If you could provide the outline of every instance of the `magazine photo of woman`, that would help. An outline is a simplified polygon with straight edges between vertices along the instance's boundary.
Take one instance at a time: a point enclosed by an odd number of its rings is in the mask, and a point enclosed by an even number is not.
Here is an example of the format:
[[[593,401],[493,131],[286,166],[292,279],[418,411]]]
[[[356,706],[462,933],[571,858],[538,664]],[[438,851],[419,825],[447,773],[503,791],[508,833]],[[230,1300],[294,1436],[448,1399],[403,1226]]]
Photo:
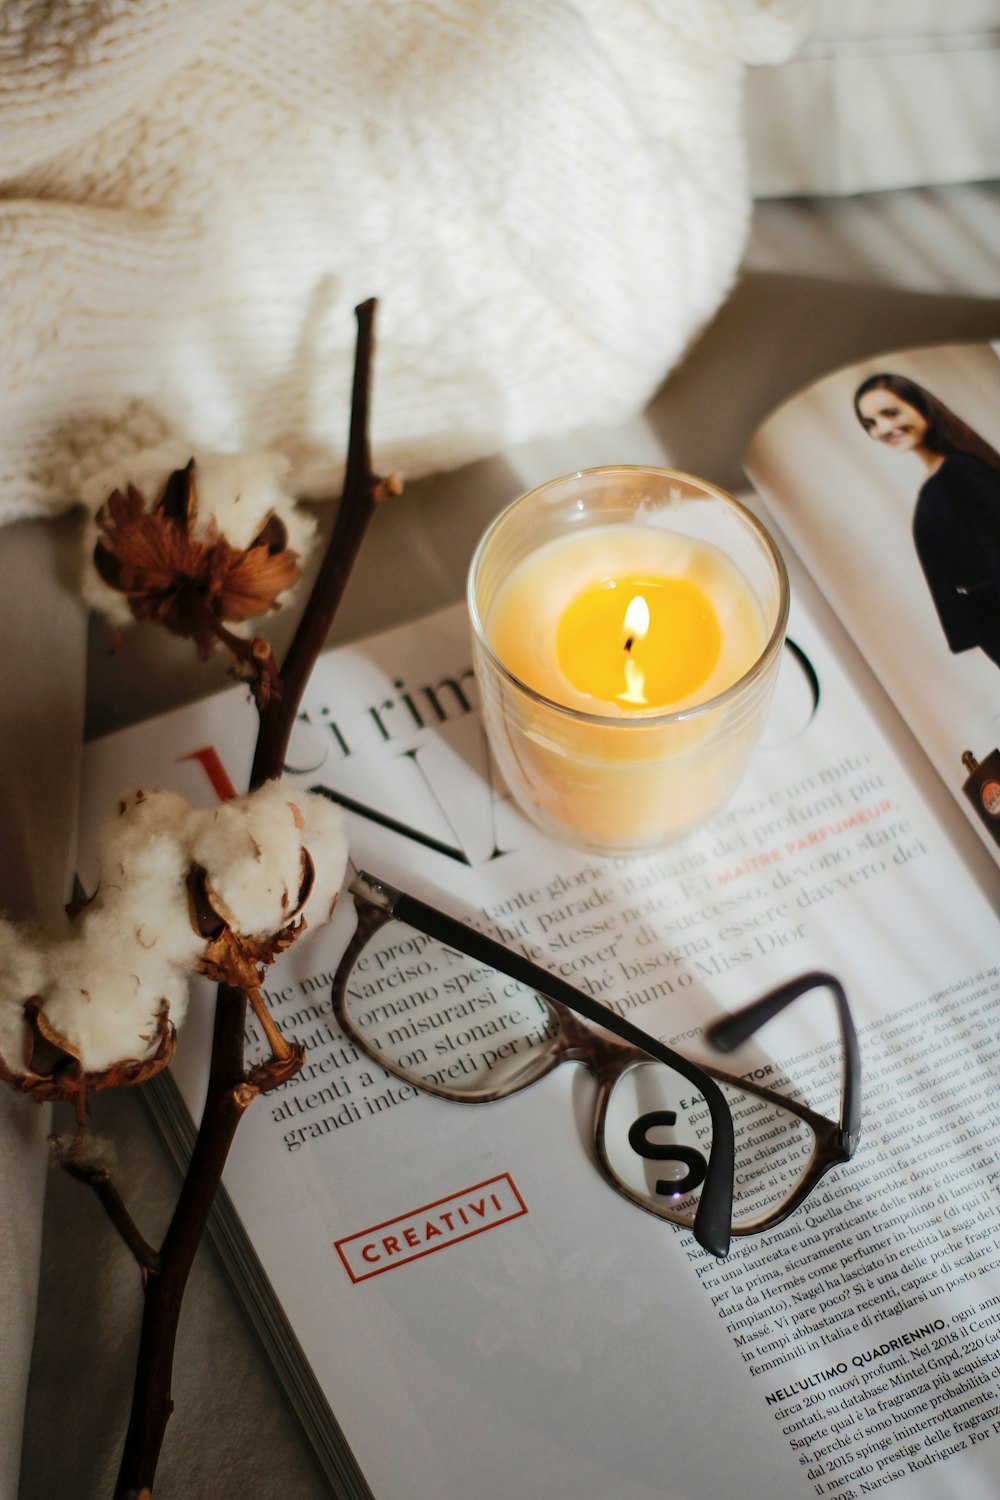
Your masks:
[[[877,373],[860,382],[853,396],[857,420],[872,439],[897,452],[916,454],[927,472],[918,493],[912,519],[912,535],[918,558],[950,650],[955,654],[978,647],[1000,667],[1000,453],[929,391],[908,377],[892,373]]]

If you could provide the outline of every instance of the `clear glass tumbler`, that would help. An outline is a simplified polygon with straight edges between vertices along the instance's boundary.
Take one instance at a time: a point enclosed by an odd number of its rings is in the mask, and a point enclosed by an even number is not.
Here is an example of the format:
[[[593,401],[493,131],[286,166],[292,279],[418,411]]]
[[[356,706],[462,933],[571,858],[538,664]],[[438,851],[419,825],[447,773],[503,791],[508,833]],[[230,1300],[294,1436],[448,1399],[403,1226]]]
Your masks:
[[[668,846],[714,814],[735,788],[766,721],[782,648],[788,613],[788,582],[783,560],[768,532],[746,507],[708,482],[667,469],[617,465],[559,477],[523,495],[497,517],[481,540],[471,564],[468,588],[474,659],[485,727],[493,755],[514,799],[527,817],[554,839],[596,852],[626,854]],[[705,679],[669,701],[609,700],[589,693],[564,672],[557,642],[575,600],[619,588],[618,598],[655,590],[675,577],[695,579],[709,599],[718,624],[718,657]],[[580,675],[586,679],[599,653],[602,616],[595,616],[593,644],[575,645]],[[621,649],[632,650],[631,633]]]

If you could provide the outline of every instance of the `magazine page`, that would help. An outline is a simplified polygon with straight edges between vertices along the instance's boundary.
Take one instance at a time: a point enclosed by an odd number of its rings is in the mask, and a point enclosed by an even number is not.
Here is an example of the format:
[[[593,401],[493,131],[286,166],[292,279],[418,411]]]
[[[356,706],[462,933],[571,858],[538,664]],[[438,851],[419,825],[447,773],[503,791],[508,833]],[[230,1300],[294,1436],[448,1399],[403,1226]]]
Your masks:
[[[941,346],[888,353],[836,371],[783,404],[760,428],[744,460],[747,473],[873,667],[937,770],[1000,861],[1000,364],[995,347],[981,344]]]
[[[290,774],[345,805],[353,862],[516,947],[655,1037],[704,1058],[704,1023],[800,972],[820,967],[843,979],[860,1031],[865,1082],[862,1144],[781,1227],[738,1240],[724,1261],[615,1191],[595,1167],[595,1079],[570,1062],[507,1097],[474,1105],[426,1095],[374,1065],[334,1023],[330,981],[355,920],[345,893],[330,926],[297,942],[267,973],[267,998],[283,1031],[309,1048],[299,1077],[247,1110],[224,1181],[272,1286],[374,1494],[383,1500],[540,1495],[577,1500],[716,1500],[754,1495],[779,1500],[891,1490],[898,1500],[993,1496],[1000,1445],[1000,1131],[991,1106],[999,1062],[997,913],[965,868],[798,600],[768,733],[733,801],[701,832],[650,857],[593,858],[535,834],[495,782],[477,716],[465,611],[459,607],[322,658],[289,754]],[[124,786],[168,783],[204,804],[247,782],[255,715],[241,689],[91,745],[87,754],[84,847]],[[445,979],[421,968],[425,955],[380,950],[362,976],[372,1012],[399,1016],[398,1039],[440,1071],[494,1067],[502,1045],[529,1050],[541,1042],[512,1008],[490,1033],[462,1010],[463,969]],[[786,1074],[807,1089],[835,1052],[834,1007],[805,998],[726,1063],[741,1075]],[[212,1016],[208,989],[191,1003],[174,1072],[193,1116],[199,1114]],[[435,984],[433,1026],[405,1031],[411,999]]]

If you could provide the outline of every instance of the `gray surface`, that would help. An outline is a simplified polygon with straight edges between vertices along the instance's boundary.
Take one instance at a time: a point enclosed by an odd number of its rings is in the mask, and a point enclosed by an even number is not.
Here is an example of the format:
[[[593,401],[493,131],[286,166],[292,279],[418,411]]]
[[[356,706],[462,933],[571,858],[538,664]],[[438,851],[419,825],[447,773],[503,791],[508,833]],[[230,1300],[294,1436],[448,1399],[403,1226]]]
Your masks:
[[[5,601],[0,652],[0,866],[0,909],[19,920],[58,919],[72,857],[77,811],[77,787],[84,706],[85,612],[61,576],[62,561],[76,529],[73,523],[20,523],[7,529],[0,542],[0,600]],[[0,1498],[15,1495],[20,1436],[34,1321],[48,1152],[49,1109],[0,1084],[0,1284],[5,1292],[0,1309],[0,1347],[3,1351],[3,1379],[0,1385]]]
[[[488,518],[526,485],[576,466],[609,461],[670,461],[735,488],[740,482],[740,455],[756,421],[780,398],[832,365],[898,345],[1000,335],[1000,303],[928,296],[893,289],[887,267],[874,269],[883,285],[749,274],[644,416],[618,431],[592,430],[416,484],[377,517],[332,636],[336,641],[381,628],[461,596],[467,559]],[[86,1191],[61,1177],[51,1180],[46,1210],[41,1296],[26,1428],[21,1498],[65,1493],[77,1500],[110,1495],[134,1356],[139,1290],[135,1269]],[[190,1287],[176,1361],[175,1408],[158,1477],[157,1500],[254,1495],[306,1500],[329,1494],[208,1249],[199,1254]],[[88,715],[91,730],[103,730],[191,698],[224,680],[221,670],[193,668],[188,649],[142,628],[131,632],[119,656],[108,661],[97,630],[92,631]],[[114,1141],[123,1191],[150,1237],[164,1223],[175,1187],[171,1169],[133,1093],[97,1099],[93,1127]],[[295,622],[289,616],[275,633],[281,638]]]

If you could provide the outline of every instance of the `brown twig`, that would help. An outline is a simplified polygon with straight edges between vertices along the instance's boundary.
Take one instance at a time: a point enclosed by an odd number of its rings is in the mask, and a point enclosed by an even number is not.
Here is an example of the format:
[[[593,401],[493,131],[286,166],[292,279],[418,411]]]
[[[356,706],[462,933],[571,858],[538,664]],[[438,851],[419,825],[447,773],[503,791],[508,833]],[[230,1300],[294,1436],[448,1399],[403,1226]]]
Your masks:
[[[92,1188],[115,1228],[137,1261],[144,1277],[151,1272],[159,1272],[162,1268],[162,1257],[143,1237],[105,1167],[86,1163],[67,1156],[58,1163],[70,1176]]]
[[[249,1076],[245,1069],[244,1046],[247,994],[222,984],[218,990],[206,1104],[190,1162],[157,1264],[146,1277],[144,1310],[131,1414],[116,1490],[118,1499],[150,1492],[172,1404],[170,1393],[174,1347],[186,1283],[239,1121],[253,1098],[300,1067],[304,1052],[299,1047]],[[367,432],[374,300],[357,307],[358,330],[350,434],[344,485],[337,517],[321,568],[281,672],[281,694],[272,694],[260,708],[260,728],[250,782],[251,791],[280,774],[301,697],[327,635],[362,540],[378,500],[392,488],[372,474]]]
[[[269,643],[260,637],[246,638],[236,634],[217,621],[213,621],[209,627],[213,635],[233,656],[235,674],[249,683],[258,710],[262,710],[268,702],[279,702],[282,692],[282,678]]]
[[[325,642],[368,526],[380,499],[398,490],[398,482],[382,479],[372,473],[368,435],[371,360],[375,301],[371,299],[357,307],[358,335],[349,441],[342,498],[330,541],[310,599],[281,668],[282,697],[267,703],[261,713],[261,727],[251,774],[251,789],[280,773],[302,694]]]

